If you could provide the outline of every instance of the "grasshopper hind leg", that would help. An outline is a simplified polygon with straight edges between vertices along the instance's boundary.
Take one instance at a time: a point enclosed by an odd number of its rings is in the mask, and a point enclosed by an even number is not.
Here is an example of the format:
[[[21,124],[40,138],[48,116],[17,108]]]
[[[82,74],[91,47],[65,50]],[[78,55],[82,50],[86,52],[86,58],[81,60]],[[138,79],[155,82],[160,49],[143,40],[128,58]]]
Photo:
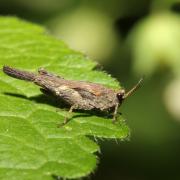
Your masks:
[[[40,88],[40,91],[44,94],[49,96],[53,96],[54,94],[50,91],[46,89]],[[68,122],[70,118],[66,115],[64,119],[64,122],[57,126],[62,126],[68,123]],[[70,113],[74,112],[72,111],[78,107],[76,105],[72,105],[69,110],[68,113],[68,114],[72,114]],[[55,110],[58,111],[58,109]]]
[[[65,116],[64,120],[65,121],[57,126],[60,127],[67,124],[68,123],[70,119],[69,114],[73,114],[72,113],[74,109],[77,109],[77,105],[72,105],[69,110],[68,113],[68,115]]]

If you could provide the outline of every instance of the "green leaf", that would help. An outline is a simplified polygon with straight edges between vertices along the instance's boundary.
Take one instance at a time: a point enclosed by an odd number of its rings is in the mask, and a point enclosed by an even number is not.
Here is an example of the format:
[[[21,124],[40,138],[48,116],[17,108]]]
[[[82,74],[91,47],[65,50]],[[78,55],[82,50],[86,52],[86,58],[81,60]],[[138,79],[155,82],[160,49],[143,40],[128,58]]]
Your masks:
[[[129,130],[123,119],[120,116],[117,124],[113,124],[110,118],[101,117],[96,115],[90,115],[80,112],[73,113],[73,118],[69,123],[62,127],[58,128],[58,124],[62,123],[67,112],[67,108],[61,108],[57,109],[59,102],[52,98],[41,94],[38,87],[31,83],[11,78],[0,71],[0,179],[52,179],[56,176],[67,178],[79,178],[87,175],[95,170],[98,159],[94,153],[99,152],[99,146],[93,141],[93,137],[104,138],[119,139],[123,140],[129,137]],[[104,72],[93,70],[97,64],[81,53],[71,50],[61,41],[56,39],[48,34],[42,27],[11,17],[0,17],[0,66],[7,65],[18,68],[35,72],[40,66],[50,71],[58,74],[68,79],[85,80],[104,84],[106,86],[118,89],[120,87],[117,81]]]

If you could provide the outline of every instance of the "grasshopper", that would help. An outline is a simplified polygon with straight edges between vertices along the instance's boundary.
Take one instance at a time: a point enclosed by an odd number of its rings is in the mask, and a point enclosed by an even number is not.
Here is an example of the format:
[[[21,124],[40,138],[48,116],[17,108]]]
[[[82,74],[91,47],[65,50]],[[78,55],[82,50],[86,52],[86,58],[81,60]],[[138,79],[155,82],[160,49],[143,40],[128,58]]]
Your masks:
[[[109,112],[113,112],[113,116],[112,121],[115,122],[118,108],[126,98],[130,96],[133,92],[139,88],[141,84],[143,79],[141,78],[137,84],[131,89],[127,93],[123,87],[119,90],[115,90],[104,86],[100,84],[84,81],[67,80],[60,76],[55,75],[50,73],[43,69],[39,69],[37,74],[30,72],[17,69],[7,66],[3,66],[3,72],[12,77],[23,80],[30,81],[41,87],[40,89],[43,93],[47,94],[52,94],[57,97],[58,97],[70,106],[69,113],[72,113],[74,109],[89,110],[96,110]],[[68,118],[66,116],[63,124],[66,124],[68,122]]]

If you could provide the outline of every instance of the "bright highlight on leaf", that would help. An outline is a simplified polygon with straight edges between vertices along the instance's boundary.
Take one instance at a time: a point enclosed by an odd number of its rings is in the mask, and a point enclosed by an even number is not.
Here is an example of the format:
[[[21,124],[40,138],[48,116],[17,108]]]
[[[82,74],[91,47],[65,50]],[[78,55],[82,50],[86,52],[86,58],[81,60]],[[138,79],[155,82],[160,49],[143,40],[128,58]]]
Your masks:
[[[58,128],[58,124],[63,122],[68,109],[60,107],[58,100],[42,95],[38,87],[30,83],[17,80],[9,77],[0,72],[0,152],[0,179],[36,179],[52,179],[56,176],[67,178],[77,178],[86,176],[95,170],[97,162],[97,157],[94,153],[99,151],[99,146],[89,137],[93,137],[117,139],[123,140],[129,136],[129,129],[120,116],[117,124],[112,124],[111,119],[90,114],[77,112],[73,114],[72,120],[64,127]],[[113,88],[119,88],[118,82],[107,74],[103,72],[93,70],[97,64],[78,52],[69,49],[63,42],[52,37],[41,27],[15,18],[7,17],[0,17],[0,67],[7,65],[35,72],[40,66],[52,72],[61,75],[67,79],[84,80],[103,84]]]

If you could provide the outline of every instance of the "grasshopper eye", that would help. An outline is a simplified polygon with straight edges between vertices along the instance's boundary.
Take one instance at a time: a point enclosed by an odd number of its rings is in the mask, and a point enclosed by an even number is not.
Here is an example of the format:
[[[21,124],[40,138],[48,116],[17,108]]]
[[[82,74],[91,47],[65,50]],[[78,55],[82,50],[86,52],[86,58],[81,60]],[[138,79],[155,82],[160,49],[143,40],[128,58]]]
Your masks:
[[[123,89],[121,90],[119,90],[121,91],[117,93],[117,95],[119,102],[122,102],[123,98],[124,100],[125,90]]]

